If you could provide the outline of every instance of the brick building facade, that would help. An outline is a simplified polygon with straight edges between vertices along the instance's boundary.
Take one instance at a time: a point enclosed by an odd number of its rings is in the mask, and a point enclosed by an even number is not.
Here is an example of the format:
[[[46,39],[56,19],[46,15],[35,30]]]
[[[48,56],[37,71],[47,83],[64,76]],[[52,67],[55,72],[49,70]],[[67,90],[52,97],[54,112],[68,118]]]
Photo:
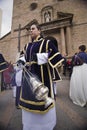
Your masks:
[[[74,0],[76,1],[70,0],[14,0],[12,23],[11,33],[10,33],[2,38],[0,40],[0,52],[2,52],[6,59],[9,61],[15,62],[16,60],[17,53],[23,49],[24,45],[30,41],[29,30],[29,29],[31,22],[35,21],[37,22],[38,21],[41,27],[44,36],[51,35],[49,36],[53,36],[57,39],[58,43],[58,46],[60,51],[63,55],[66,54],[69,56],[73,55],[77,50],[78,52],[78,46],[82,44],[83,44],[87,45],[87,12],[87,1],[85,0]]]
[[[0,38],[1,36],[1,29],[2,17],[2,10],[0,8]]]

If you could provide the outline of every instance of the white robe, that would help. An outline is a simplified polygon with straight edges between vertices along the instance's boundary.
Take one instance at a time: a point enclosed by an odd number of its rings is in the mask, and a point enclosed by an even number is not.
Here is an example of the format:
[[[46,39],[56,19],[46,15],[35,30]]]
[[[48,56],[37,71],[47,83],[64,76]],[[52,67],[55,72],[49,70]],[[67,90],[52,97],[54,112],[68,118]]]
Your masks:
[[[23,130],[53,130],[54,126],[55,128],[56,122],[56,112],[55,107],[51,108],[47,113],[43,114],[39,114],[26,111],[22,109],[22,118]]]
[[[71,76],[70,84],[70,88],[69,95],[71,99],[73,102],[74,103],[82,107],[84,107],[86,105],[87,101],[87,64],[84,63],[84,64],[80,66],[76,66],[73,68],[73,72]]]

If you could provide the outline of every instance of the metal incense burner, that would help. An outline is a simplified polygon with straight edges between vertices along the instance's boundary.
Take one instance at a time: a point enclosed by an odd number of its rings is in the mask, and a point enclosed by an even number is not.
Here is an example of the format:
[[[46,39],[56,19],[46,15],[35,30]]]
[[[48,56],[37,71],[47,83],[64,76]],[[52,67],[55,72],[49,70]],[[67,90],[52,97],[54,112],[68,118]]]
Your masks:
[[[32,88],[31,89],[35,96],[37,100],[43,100],[45,103],[45,108],[47,108],[50,104],[54,102],[54,100],[52,98],[48,97],[48,93],[49,91],[47,87],[34,75],[29,71],[27,71],[25,70],[28,75],[29,79],[28,78],[28,82],[30,82],[30,85],[28,85]]]

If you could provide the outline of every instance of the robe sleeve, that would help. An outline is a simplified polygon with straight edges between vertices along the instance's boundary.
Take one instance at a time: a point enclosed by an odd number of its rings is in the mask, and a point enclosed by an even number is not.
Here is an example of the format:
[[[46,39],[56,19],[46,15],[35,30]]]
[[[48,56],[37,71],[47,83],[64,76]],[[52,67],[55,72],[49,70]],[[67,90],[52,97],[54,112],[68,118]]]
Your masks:
[[[55,68],[56,67],[64,61],[63,57],[62,56],[58,50],[55,46],[51,41],[49,41],[48,46],[48,50],[49,54],[48,58],[48,62],[52,68]]]
[[[5,60],[2,54],[0,54],[0,72],[1,72],[8,68],[7,62]]]

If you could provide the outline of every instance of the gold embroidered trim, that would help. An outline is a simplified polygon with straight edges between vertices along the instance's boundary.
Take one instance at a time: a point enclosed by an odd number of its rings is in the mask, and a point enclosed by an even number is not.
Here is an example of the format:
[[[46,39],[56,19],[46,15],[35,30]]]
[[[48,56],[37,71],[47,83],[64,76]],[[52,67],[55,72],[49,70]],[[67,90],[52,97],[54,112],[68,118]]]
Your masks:
[[[50,109],[54,107],[54,103],[49,107],[47,107],[49,108],[43,111],[37,110],[31,110],[20,105],[19,106],[20,108],[25,110],[31,112],[37,113],[44,114],[50,110]]]
[[[4,63],[0,63],[0,66],[5,64],[7,62],[2,62]]]
[[[62,59],[54,65],[50,62],[50,61],[49,59],[49,64],[54,68],[58,66],[58,65],[64,61],[64,59]]]
[[[24,102],[25,103],[35,105],[44,105],[46,103],[44,102],[39,102],[29,101],[28,99],[28,101],[22,98],[22,91],[21,89],[20,96],[20,100]]]

